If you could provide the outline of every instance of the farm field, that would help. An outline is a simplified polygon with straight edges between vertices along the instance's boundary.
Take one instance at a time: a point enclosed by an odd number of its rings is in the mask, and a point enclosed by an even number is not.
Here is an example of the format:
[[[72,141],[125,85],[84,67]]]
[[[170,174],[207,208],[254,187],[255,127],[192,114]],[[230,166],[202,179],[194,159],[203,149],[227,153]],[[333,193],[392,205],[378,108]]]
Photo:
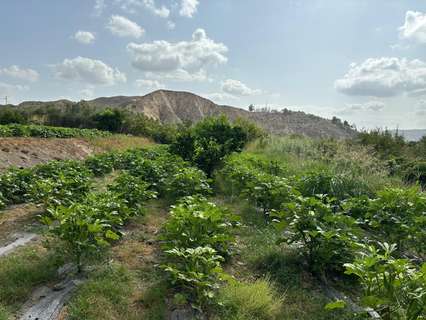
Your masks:
[[[230,123],[225,117],[209,118],[181,130],[172,143],[165,145],[155,144],[144,138],[113,135],[87,139],[95,151],[77,160],[54,160],[24,168],[8,167],[0,175],[0,319],[236,319],[424,319],[426,315],[426,198],[421,170],[412,172],[422,160],[417,151],[420,145],[406,146],[407,164],[396,167],[375,144],[357,141],[319,140],[297,136],[269,137],[247,123]],[[384,133],[374,139],[397,139]]]

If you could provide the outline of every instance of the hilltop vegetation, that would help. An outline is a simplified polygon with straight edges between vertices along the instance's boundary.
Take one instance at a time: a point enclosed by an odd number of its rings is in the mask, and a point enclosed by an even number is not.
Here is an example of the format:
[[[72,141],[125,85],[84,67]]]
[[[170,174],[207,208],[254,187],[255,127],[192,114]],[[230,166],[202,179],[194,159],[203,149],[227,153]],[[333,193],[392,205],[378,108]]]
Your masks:
[[[57,161],[27,169],[11,168],[0,176],[1,204],[5,207],[21,203],[37,203],[42,210],[38,219],[44,226],[44,237],[50,245],[45,248],[24,249],[6,258],[0,258],[0,319],[16,313],[38,285],[58,281],[54,269],[68,261],[77,266],[76,276],[85,279],[62,311],[61,319],[167,319],[174,318],[251,320],[260,319],[368,319],[373,312],[383,319],[419,320],[426,318],[426,196],[422,189],[422,176],[407,176],[407,163],[424,161],[423,141],[410,144],[391,134],[378,132],[364,133],[356,140],[313,139],[299,136],[266,136],[252,124],[245,121],[231,123],[226,117],[215,117],[182,127],[174,133],[169,145],[158,145],[150,148],[98,154],[81,161]],[[110,109],[96,115],[98,121],[115,126],[117,118]],[[26,281],[19,280],[24,273],[32,274]]]

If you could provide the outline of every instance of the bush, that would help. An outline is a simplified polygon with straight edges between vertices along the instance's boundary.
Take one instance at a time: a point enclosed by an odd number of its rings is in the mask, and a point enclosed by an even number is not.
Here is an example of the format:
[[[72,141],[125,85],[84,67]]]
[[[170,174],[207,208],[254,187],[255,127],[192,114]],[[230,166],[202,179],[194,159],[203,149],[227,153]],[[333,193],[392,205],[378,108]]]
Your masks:
[[[213,171],[226,155],[241,151],[245,145],[249,140],[249,135],[243,128],[236,125],[232,125],[225,116],[214,118],[206,118],[198,123],[193,127],[185,130],[177,136],[176,140],[170,147],[172,152],[181,156],[182,158],[195,164],[201,169],[206,172],[209,177],[211,176]]]

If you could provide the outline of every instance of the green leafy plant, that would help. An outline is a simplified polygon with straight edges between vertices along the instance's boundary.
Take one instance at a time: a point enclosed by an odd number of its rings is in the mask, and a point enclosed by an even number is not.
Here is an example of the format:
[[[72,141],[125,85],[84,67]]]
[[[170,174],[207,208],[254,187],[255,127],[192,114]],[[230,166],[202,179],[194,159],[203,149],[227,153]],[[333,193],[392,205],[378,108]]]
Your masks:
[[[75,203],[68,207],[61,206],[49,211],[49,215],[46,215],[41,218],[42,223],[48,225],[51,233],[56,236],[65,243],[67,252],[74,258],[79,272],[81,272],[83,259],[107,245],[109,241],[118,239],[119,235],[112,231],[110,221],[98,218],[94,212],[94,208],[84,204]]]
[[[413,187],[408,189],[391,188],[387,188],[379,192],[376,199],[370,201],[369,209],[367,213],[368,225],[376,231],[383,235],[387,241],[397,244],[397,249],[401,252],[410,248],[421,254],[425,252],[426,249],[424,244],[426,239],[426,195],[418,190],[418,188]]]
[[[168,274],[170,281],[174,288],[181,292],[185,292],[188,296],[188,300],[192,302],[193,307],[201,311],[204,306],[212,303],[215,294],[219,287],[218,283],[221,277],[222,271],[220,264],[223,259],[215,250],[209,247],[200,247],[193,248],[176,248],[165,251],[167,261],[162,266],[163,270]]]
[[[387,320],[396,319],[413,320],[422,319],[426,318],[426,263],[418,270],[407,259],[396,259],[392,256],[396,249],[396,244],[378,243],[379,249],[372,245],[364,245],[354,262],[345,264],[347,274],[357,276],[361,283],[364,289],[362,301],[365,306],[371,307],[380,313],[383,318]]]
[[[207,178],[204,172],[196,168],[190,167],[186,168],[178,169],[176,173],[172,174],[164,180],[164,187],[165,191],[163,191],[166,197],[175,200],[187,196],[199,194],[200,195],[208,195],[211,191]]]
[[[113,184],[107,187],[109,190],[113,192],[117,195],[119,199],[123,200],[132,211],[133,215],[141,214],[143,205],[147,200],[157,198],[157,192],[152,190],[150,184],[144,181],[139,177],[133,176],[127,172],[123,172],[115,179]]]
[[[202,197],[198,196],[190,196],[180,200],[177,205],[173,206],[170,213],[170,217],[163,227],[162,238],[165,242],[163,246],[166,250],[174,248],[192,248],[208,246],[216,250],[220,255],[227,256],[230,252],[230,245],[234,239],[234,237],[231,232],[233,227],[238,226],[238,218],[227,210],[222,208]]]
[[[344,262],[350,261],[353,256],[352,247],[352,243],[357,240],[358,228],[354,219],[339,213],[334,213],[331,206],[323,199],[298,197],[296,201],[284,204],[281,210],[275,214],[277,221],[276,227],[281,231],[285,231],[284,235],[279,241],[279,243],[284,242],[291,244],[300,244],[300,248],[301,252],[306,259],[309,267],[313,271],[322,274],[327,270],[335,270],[340,271]]]

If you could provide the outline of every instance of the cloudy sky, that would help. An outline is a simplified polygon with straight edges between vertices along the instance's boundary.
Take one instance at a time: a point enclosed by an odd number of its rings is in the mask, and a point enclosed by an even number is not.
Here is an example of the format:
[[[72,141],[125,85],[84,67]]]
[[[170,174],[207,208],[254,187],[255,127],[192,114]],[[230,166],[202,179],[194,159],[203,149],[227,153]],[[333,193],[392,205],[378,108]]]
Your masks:
[[[328,117],[335,115],[356,124],[358,128],[397,127],[405,129],[426,128],[426,1],[420,0],[174,0],[1,0],[0,8],[0,98],[7,95],[13,104],[26,100],[50,100],[65,98],[77,101],[102,96],[125,95],[141,95],[160,88],[191,91],[220,103],[246,108],[250,104],[280,109],[285,107]]]

